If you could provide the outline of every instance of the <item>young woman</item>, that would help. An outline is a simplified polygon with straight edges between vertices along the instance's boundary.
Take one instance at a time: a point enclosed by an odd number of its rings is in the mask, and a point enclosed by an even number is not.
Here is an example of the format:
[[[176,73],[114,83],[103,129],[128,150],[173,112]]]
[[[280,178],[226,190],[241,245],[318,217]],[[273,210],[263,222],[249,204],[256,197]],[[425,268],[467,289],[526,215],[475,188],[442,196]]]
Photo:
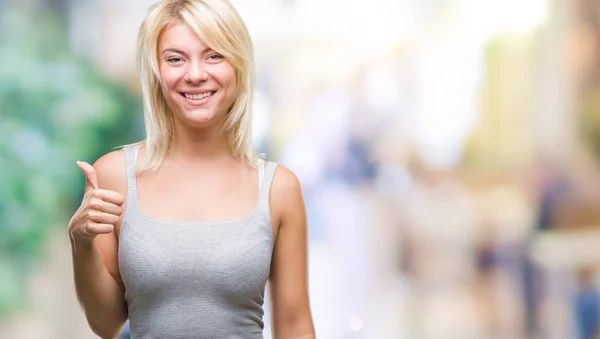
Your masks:
[[[263,338],[263,302],[266,283],[270,281],[273,335],[275,339],[315,339],[315,334],[309,303],[307,281],[307,229],[304,202],[297,177],[288,169],[257,157],[251,143],[251,108],[254,80],[252,43],[242,19],[227,0],[165,0],[151,7],[139,31],[137,56],[145,107],[146,140],[104,155],[92,166],[84,162],[77,162],[87,178],[85,197],[69,223],[76,291],[92,330],[102,338],[115,338],[129,318],[132,338]]]

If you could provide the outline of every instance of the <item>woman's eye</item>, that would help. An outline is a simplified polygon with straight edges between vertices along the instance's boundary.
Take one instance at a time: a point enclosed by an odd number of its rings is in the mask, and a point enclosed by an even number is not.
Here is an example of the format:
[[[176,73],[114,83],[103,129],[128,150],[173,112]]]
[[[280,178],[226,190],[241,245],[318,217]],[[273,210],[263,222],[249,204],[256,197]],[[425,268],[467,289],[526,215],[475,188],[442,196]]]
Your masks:
[[[181,57],[171,57],[166,60],[170,63],[179,63],[183,60],[182,59]]]
[[[222,55],[218,54],[213,54],[209,56],[209,60],[214,60],[212,61],[220,60],[224,58]]]

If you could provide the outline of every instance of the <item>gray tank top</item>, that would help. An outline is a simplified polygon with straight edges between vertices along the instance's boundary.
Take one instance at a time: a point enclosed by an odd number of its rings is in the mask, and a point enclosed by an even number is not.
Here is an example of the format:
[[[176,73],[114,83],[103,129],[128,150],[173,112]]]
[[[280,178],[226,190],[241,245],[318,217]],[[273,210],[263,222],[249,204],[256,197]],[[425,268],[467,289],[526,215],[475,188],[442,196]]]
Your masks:
[[[119,244],[119,264],[121,276],[126,289],[125,298],[127,303],[132,338],[176,338],[263,339],[263,306],[265,286],[269,276],[273,244],[272,226],[269,205],[269,190],[278,164],[266,161],[264,167],[259,166],[260,185],[258,202],[252,214],[238,219],[203,222],[183,222],[152,218],[141,212],[138,205],[135,166],[137,155],[137,146],[124,147],[127,176],[127,205],[121,226]]]

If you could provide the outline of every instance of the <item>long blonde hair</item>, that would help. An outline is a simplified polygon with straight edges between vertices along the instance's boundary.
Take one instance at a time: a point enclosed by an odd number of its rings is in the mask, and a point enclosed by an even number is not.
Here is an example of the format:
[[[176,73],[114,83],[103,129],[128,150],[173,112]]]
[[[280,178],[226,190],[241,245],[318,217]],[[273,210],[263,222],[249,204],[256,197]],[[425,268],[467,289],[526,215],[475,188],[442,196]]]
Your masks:
[[[170,25],[181,23],[187,24],[207,46],[225,57],[235,69],[237,87],[234,101],[227,115],[223,133],[225,133],[233,154],[241,163],[252,164],[257,158],[252,145],[252,116],[251,112],[254,86],[254,62],[252,42],[246,26],[238,13],[228,0],[163,0],[151,6],[145,19],[139,28],[137,51],[137,67],[141,82],[144,106],[144,117],[146,134],[145,145],[145,156],[138,162],[137,171],[157,170],[171,150],[174,138],[173,115],[162,93],[158,57],[158,41],[163,31]]]

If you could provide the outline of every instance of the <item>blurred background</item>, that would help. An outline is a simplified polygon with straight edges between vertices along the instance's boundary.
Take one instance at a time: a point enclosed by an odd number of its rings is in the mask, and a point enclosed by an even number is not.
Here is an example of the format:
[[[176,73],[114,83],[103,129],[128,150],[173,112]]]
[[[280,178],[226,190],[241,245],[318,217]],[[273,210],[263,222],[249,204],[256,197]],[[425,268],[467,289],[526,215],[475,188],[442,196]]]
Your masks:
[[[254,38],[258,76],[254,134],[256,149],[293,170],[301,178],[309,215],[311,298],[317,334],[324,339],[486,339],[597,338],[600,315],[598,267],[600,257],[600,0],[233,0]],[[80,202],[85,182],[75,160],[92,162],[117,146],[144,138],[140,93],[134,65],[136,31],[152,0],[0,0],[0,338],[94,338],[75,299],[66,224]],[[268,299],[265,338],[270,339]]]

